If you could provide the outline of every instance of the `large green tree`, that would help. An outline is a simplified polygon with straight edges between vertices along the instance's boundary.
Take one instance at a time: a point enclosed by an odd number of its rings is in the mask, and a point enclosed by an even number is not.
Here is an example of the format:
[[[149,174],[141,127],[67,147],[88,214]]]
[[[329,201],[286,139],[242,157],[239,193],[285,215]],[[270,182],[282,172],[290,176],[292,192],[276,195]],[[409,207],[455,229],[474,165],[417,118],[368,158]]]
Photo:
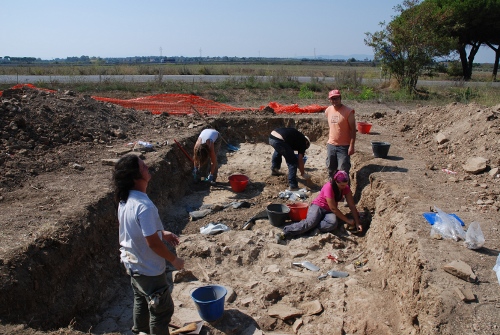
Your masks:
[[[436,10],[433,3],[422,3],[418,0],[407,0],[393,9],[400,14],[394,16],[391,22],[386,25],[384,21],[380,24],[383,29],[374,33],[366,33],[365,44],[374,49],[375,59],[381,61],[402,88],[410,92],[414,92],[419,77],[425,67],[431,64],[436,57],[448,55],[454,40],[440,33],[440,25],[447,20],[446,14],[440,12],[441,16],[435,16]]]
[[[455,46],[452,50],[456,50],[460,57],[463,73],[463,78],[467,80],[471,79],[474,59],[481,46],[486,44],[496,51],[496,61],[498,58],[498,53],[493,45],[498,45],[500,33],[500,0],[425,0],[424,3],[430,4],[434,8],[434,15],[437,17],[446,17],[438,31],[442,36],[453,37],[455,40]]]

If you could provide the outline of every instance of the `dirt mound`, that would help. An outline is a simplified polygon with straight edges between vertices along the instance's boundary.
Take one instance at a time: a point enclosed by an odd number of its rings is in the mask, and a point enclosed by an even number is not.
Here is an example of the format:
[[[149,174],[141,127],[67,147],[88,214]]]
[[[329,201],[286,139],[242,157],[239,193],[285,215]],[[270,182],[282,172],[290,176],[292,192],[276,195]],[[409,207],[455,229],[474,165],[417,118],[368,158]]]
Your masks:
[[[306,132],[312,141],[305,170],[314,177],[311,185],[300,184],[308,190],[308,203],[326,180],[324,166],[326,123],[322,114],[276,115],[270,110],[203,118],[192,116],[174,117],[119,107],[69,92],[49,92],[26,89],[5,91],[0,102],[0,167],[6,172],[0,175],[0,234],[2,241],[0,248],[0,332],[15,334],[82,334],[75,329],[96,334],[126,333],[130,326],[130,296],[123,298],[119,294],[130,290],[118,258],[117,225],[109,180],[112,167],[103,163],[131,150],[129,144],[140,139],[154,144],[155,151],[141,153],[154,173],[148,192],[157,205],[167,228],[180,234],[183,240],[178,250],[191,274],[177,277],[173,295],[176,302],[175,322],[182,323],[197,315],[188,293],[196,286],[214,282],[230,288],[223,319],[203,326],[203,334],[293,334],[345,334],[490,334],[498,331],[498,282],[492,268],[500,249],[498,223],[500,180],[498,176],[500,136],[499,106],[486,108],[472,104],[409,109],[378,104],[346,103],[357,110],[357,119],[374,123],[370,134],[359,134],[353,161],[353,186],[358,207],[365,215],[366,235],[354,236],[341,229],[333,234],[312,235],[292,240],[284,247],[273,242],[277,228],[260,219],[248,230],[240,230],[244,223],[271,203],[290,203],[278,195],[287,188],[286,176],[270,176],[271,147],[265,143],[270,130],[278,126],[294,126]],[[191,183],[190,163],[172,139],[176,139],[190,153],[198,133],[209,124],[218,129],[230,143],[240,146],[238,151],[221,150],[219,183],[215,187]],[[459,241],[430,239],[430,226],[421,215],[434,206],[459,215],[466,222],[479,221],[487,242],[479,251],[468,250]],[[457,259],[470,265],[480,281],[468,283],[444,271],[443,266]],[[332,269],[348,272],[350,277],[318,279],[319,274],[292,264],[302,260],[309,260],[325,271]],[[227,178],[236,172],[249,176],[251,182],[243,193],[231,191]],[[388,159],[373,158],[370,141],[386,141],[391,143]],[[200,235],[200,228],[212,222],[225,223],[231,231],[211,236]],[[470,157],[483,157],[487,163],[483,170],[474,174],[465,172],[464,167]],[[189,212],[205,205],[215,209],[199,220],[190,219]],[[471,290],[477,300],[467,303],[461,301],[456,289]],[[235,208],[230,204],[247,201],[249,207]],[[332,263],[327,254],[335,255],[340,262]]]

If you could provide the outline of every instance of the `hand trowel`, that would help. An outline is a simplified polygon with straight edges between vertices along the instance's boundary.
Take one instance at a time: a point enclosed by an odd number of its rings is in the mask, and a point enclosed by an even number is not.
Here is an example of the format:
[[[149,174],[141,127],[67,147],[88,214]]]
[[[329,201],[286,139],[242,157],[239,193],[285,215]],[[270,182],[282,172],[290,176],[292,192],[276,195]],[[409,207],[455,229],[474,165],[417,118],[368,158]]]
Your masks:
[[[323,274],[318,277],[318,279],[322,280],[323,279],[328,278],[326,277],[330,276],[334,278],[341,278],[348,277],[349,274],[346,272],[330,270],[330,271],[327,272],[327,274]]]
[[[295,262],[291,264],[298,266],[301,266],[309,270],[314,271],[319,271],[320,269],[319,267],[315,265],[308,261],[304,261],[300,262]]]
[[[339,278],[348,277],[349,274],[346,272],[330,270],[330,271],[327,272],[328,275],[335,278]]]

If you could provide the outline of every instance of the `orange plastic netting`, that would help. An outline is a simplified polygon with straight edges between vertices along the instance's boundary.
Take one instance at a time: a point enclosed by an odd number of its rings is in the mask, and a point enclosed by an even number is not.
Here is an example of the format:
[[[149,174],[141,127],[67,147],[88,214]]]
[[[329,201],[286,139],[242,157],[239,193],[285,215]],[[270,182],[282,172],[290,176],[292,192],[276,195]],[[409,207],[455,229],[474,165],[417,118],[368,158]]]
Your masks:
[[[261,106],[257,108],[242,108],[220,103],[194,95],[184,94],[159,94],[150,96],[131,99],[121,99],[93,96],[91,97],[96,100],[116,104],[128,108],[133,108],[139,110],[147,110],[155,114],[159,114],[164,113],[182,115],[191,114],[195,111],[206,114],[218,114],[226,112],[252,111],[260,111],[267,107],[272,108],[276,114],[287,113],[315,113],[322,112],[328,107],[315,104],[302,107],[296,104],[288,105],[282,105],[276,102],[271,102],[266,106]],[[12,89],[21,89],[25,87],[53,92],[52,90],[38,88],[31,84],[19,84],[12,87]],[[0,96],[2,96],[2,91],[0,91]]]

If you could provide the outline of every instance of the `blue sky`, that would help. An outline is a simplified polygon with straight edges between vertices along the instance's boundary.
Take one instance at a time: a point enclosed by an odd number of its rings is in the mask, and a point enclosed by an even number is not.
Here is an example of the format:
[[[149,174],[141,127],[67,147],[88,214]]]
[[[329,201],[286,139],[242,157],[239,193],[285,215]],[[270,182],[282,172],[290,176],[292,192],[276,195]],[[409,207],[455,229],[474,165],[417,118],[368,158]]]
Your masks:
[[[389,22],[396,13],[393,8],[403,0],[310,0],[257,0],[249,1],[227,0],[204,1],[200,0],[149,0],[145,1],[115,0],[88,0],[84,1],[64,0],[25,0],[20,1],[3,1],[0,12],[0,19],[3,29],[0,46],[0,56],[33,57],[45,59],[64,58],[72,56],[124,57],[160,55],[164,56],[209,57],[223,56],[250,57],[310,57],[326,55],[373,55],[372,49],[364,44],[365,33],[380,30],[379,21]],[[490,48],[483,48],[474,61],[494,63],[494,53]]]

